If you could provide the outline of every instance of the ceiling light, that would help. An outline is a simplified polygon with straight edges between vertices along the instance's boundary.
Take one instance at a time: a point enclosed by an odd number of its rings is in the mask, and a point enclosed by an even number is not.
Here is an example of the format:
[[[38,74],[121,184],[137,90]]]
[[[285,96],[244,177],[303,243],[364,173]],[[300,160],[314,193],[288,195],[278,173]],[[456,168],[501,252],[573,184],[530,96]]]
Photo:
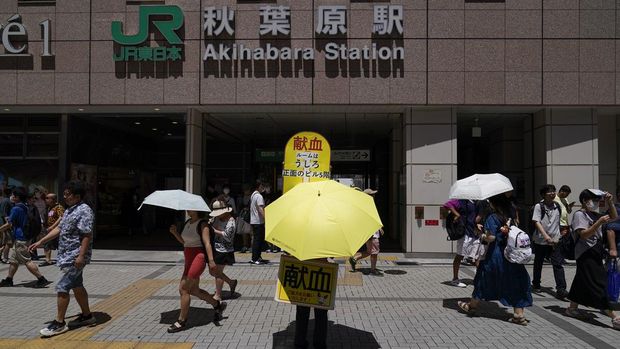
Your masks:
[[[155,128],[152,128],[153,131],[157,131],[159,129]]]
[[[133,123],[136,125],[140,125],[142,123],[138,121],[137,121]]]
[[[78,108],[78,112],[79,110],[80,112],[85,110],[82,108]]]
[[[172,121],[172,124],[176,125],[179,123],[176,121]]]
[[[9,108],[5,108],[2,110],[6,111],[10,111],[10,109]]]
[[[167,133],[168,136],[172,136],[172,133]]]
[[[152,110],[156,111],[160,111],[160,108],[155,108]]]

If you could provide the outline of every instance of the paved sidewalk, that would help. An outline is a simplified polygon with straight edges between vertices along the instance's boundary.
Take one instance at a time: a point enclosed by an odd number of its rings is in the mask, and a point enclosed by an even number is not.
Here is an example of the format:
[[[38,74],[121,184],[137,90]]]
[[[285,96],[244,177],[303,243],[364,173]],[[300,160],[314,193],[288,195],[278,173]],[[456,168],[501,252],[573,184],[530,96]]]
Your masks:
[[[188,330],[174,334],[166,334],[166,328],[178,317],[178,283],[182,270],[182,252],[116,251],[95,250],[93,263],[85,270],[85,284],[90,294],[91,305],[100,323],[94,327],[78,329],[50,339],[38,339],[38,331],[54,316],[56,306],[54,288],[55,283],[44,289],[31,288],[33,278],[22,266],[15,277],[15,288],[0,288],[0,348],[218,348],[290,348],[294,338],[295,307],[273,301],[278,255],[263,255],[276,263],[263,266],[254,266],[241,262],[249,260],[249,254],[237,254],[238,264],[225,270],[229,276],[240,280],[236,297],[231,299],[223,321],[218,325],[213,323],[213,312],[210,305],[193,298]],[[550,348],[620,348],[620,332],[612,329],[608,318],[590,308],[592,319],[587,322],[562,316],[566,302],[558,301],[549,293],[534,295],[534,306],[526,310],[526,315],[531,321],[528,326],[513,325],[506,321],[509,315],[499,303],[486,303],[478,317],[469,317],[457,310],[456,302],[471,295],[473,287],[459,288],[446,285],[451,273],[451,260],[409,259],[407,265],[396,264],[404,260],[401,254],[384,254],[378,267],[386,272],[384,277],[365,275],[369,261],[359,263],[362,272],[352,273],[344,260],[340,259],[338,295],[335,311],[329,311],[328,346],[334,348]],[[551,267],[546,265],[543,271],[543,286],[552,289],[553,280]],[[51,266],[40,269],[49,280],[57,280],[59,269]],[[474,267],[462,267],[462,278],[470,284],[475,272]],[[212,293],[214,286],[211,278],[206,278],[201,285]],[[80,311],[73,298],[67,315],[75,315]],[[8,266],[0,264],[0,277],[5,278]],[[572,282],[574,267],[567,268],[567,280]]]

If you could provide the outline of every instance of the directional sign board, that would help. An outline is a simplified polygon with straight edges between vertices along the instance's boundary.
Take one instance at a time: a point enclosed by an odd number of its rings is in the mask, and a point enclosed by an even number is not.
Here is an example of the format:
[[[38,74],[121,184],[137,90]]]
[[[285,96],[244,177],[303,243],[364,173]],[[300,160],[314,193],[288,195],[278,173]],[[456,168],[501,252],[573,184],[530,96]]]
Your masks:
[[[356,150],[332,150],[331,155],[332,161],[345,162],[370,161],[370,150],[366,149],[360,149]]]

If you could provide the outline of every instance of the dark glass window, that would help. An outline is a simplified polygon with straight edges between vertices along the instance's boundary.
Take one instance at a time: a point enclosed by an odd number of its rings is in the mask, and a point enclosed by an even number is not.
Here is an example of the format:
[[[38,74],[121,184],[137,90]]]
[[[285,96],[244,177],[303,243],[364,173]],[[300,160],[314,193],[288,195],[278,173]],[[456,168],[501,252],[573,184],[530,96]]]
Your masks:
[[[60,132],[60,118],[55,115],[39,115],[37,116],[32,116],[28,117],[26,130],[29,132]]]
[[[28,157],[58,157],[59,141],[59,134],[27,134],[27,144],[26,148]]]
[[[0,134],[0,157],[23,157],[23,134]]]

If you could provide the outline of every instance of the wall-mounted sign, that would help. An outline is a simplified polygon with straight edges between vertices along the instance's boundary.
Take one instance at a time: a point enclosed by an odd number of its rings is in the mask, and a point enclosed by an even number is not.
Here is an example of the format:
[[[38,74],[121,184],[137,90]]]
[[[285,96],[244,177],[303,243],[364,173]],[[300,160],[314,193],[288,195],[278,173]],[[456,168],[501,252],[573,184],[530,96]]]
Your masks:
[[[366,161],[370,161],[370,150],[366,149],[360,150],[332,150],[331,154],[332,158],[332,161],[337,162],[353,162]]]
[[[442,181],[442,175],[441,170],[437,169],[427,169],[424,174],[424,178],[423,176],[422,181],[424,183],[441,183]]]
[[[0,52],[0,57],[15,56],[31,56],[28,50],[28,30],[22,23],[21,15],[15,14],[8,18],[7,23],[5,24],[0,23],[0,43],[4,48],[2,52]],[[40,22],[41,35],[43,42],[41,56],[45,57],[54,56],[50,51],[50,20],[48,19]]]
[[[428,226],[438,226],[439,224],[439,220],[434,219],[432,220],[425,220],[425,225]]]
[[[316,51],[315,47],[300,47],[278,46],[268,43],[264,46],[252,48],[233,42],[220,43],[208,42],[205,47],[203,60],[227,61],[232,60],[315,60]],[[397,46],[380,46],[375,43],[358,47],[350,47],[345,43],[333,41],[326,43],[323,49],[326,60],[404,60],[404,48]],[[291,10],[289,6],[262,6],[258,14],[260,18],[260,25],[257,29],[261,38],[290,38],[291,30]],[[347,32],[347,7],[340,6],[319,6],[316,15],[317,21],[315,31],[322,38],[342,39]],[[395,34],[403,37],[403,5],[374,5],[374,18],[373,23],[368,23],[371,35],[382,36]],[[234,25],[235,11],[225,6],[220,7],[206,7],[204,11],[204,24],[203,28],[206,40],[222,39],[222,35],[233,36],[235,32]]]
[[[174,61],[182,59],[183,42],[176,31],[183,26],[184,20],[183,13],[179,6],[171,5],[139,6],[139,24],[138,33],[131,35],[123,33],[123,23],[119,21],[113,21],[111,26],[112,40],[121,46],[120,51],[113,56],[115,61]],[[152,47],[148,45],[149,37],[149,28],[152,24],[161,34],[169,46],[158,46]]]

